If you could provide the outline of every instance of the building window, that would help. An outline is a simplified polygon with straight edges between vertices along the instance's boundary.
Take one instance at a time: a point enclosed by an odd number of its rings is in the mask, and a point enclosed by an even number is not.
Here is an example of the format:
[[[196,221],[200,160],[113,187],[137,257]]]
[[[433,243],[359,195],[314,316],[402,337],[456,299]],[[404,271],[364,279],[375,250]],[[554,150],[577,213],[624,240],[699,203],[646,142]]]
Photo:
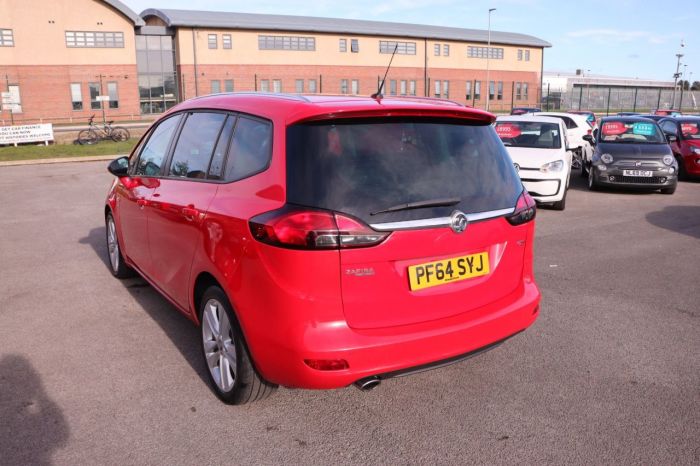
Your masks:
[[[497,85],[497,100],[502,100],[503,98],[503,82],[501,81],[499,81]]]
[[[518,49],[517,52],[517,59],[518,61],[522,61],[523,57],[523,51],[522,49]]]
[[[397,81],[395,80],[390,80],[390,95],[394,95],[393,96],[397,95]]]
[[[449,81],[443,81],[443,98],[447,99],[448,97],[449,99]]]
[[[525,61],[530,61],[530,50],[525,50],[524,55],[525,53]]]
[[[488,100],[493,100],[495,96],[495,82],[493,81],[489,81],[488,86]]]
[[[270,88],[270,85],[269,80],[265,79],[264,79],[260,81],[260,90],[263,92],[269,92]]]
[[[439,44],[434,44],[434,55],[436,56],[440,56],[441,54],[441,45]]]
[[[379,41],[379,53],[384,54],[393,54],[396,49],[396,54],[411,55],[416,55],[416,43],[414,42],[381,41]]]
[[[342,52],[347,52],[347,40],[343,38],[342,38],[340,39],[339,40],[339,51]]]
[[[0,46],[10,47],[14,47],[13,30],[11,29],[0,29]]]
[[[346,79],[341,79],[340,82],[340,93],[343,94],[347,94],[348,92],[348,80]]]
[[[119,107],[118,85],[117,82],[107,82],[107,93],[109,97],[109,109],[118,109]]]
[[[526,83],[522,83],[522,86],[523,100],[528,100],[528,84]]]
[[[312,79],[308,80],[308,91],[311,93],[316,93],[317,91],[317,82],[315,79]]]
[[[82,92],[80,83],[71,83],[70,86],[72,106],[72,110],[83,110]]]
[[[304,91],[304,80],[302,79],[296,79],[295,82],[295,92],[298,93],[303,93]]]
[[[504,59],[504,49],[502,48],[493,47],[489,48],[488,47],[468,46],[468,58],[487,58],[487,54],[489,59]]]
[[[449,44],[444,44],[443,49],[443,55],[445,56],[449,56],[450,52],[450,48]]]
[[[517,100],[521,100],[521,84],[520,82],[516,82],[515,85],[515,99]]]
[[[474,86],[474,99],[476,100],[480,100],[481,94],[481,81],[475,81]]]
[[[218,47],[218,39],[216,34],[208,34],[208,48],[211,49],[217,49]]]
[[[439,80],[435,80],[434,84],[435,92],[434,96],[437,98],[440,98],[441,96],[441,81]]]
[[[72,48],[124,48],[124,36],[122,32],[101,32],[79,31],[66,31],[65,36],[66,46]]]
[[[223,34],[222,37],[222,48],[225,49],[232,49],[232,36],[229,34]]]
[[[467,101],[471,100],[472,96],[471,92],[472,86],[472,85],[471,81],[467,81],[466,84],[465,98]]]
[[[400,91],[399,91],[401,96],[405,96],[407,93],[407,81],[405,80],[401,80],[400,83]]]
[[[281,80],[277,79],[272,80],[272,84],[273,92],[278,93],[282,92],[282,85]]]
[[[171,36],[147,35],[135,35],[138,84],[141,112],[145,114],[156,114],[165,112],[176,104],[179,98],[175,67],[175,56],[173,44],[174,40]]]
[[[88,83],[89,90],[90,94],[91,108],[92,110],[96,110],[101,109],[101,102],[96,99],[100,94],[100,83],[92,83]]]
[[[354,53],[358,53],[359,51],[359,40],[357,39],[351,39],[351,52]]]
[[[211,93],[213,94],[220,93],[221,91],[221,82],[218,80],[212,80],[211,83]]]
[[[224,91],[227,92],[233,92],[234,90],[234,81],[231,79],[226,79],[228,80],[224,80]]]
[[[281,36],[259,35],[258,40],[259,50],[288,50],[311,51],[315,51],[315,37]]]
[[[351,82],[351,91],[353,95],[357,95],[360,93],[359,88],[359,80],[357,79],[353,79]]]
[[[409,94],[412,96],[416,96],[416,82],[415,80],[411,80],[410,82],[409,80]]]

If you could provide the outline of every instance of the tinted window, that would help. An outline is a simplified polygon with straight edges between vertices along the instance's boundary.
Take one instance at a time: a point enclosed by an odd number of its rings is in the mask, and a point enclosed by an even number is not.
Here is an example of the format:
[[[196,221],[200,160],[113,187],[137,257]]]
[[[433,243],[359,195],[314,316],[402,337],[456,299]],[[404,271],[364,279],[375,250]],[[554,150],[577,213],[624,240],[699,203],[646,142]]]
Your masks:
[[[223,166],[226,154],[228,148],[236,118],[236,117],[232,115],[227,118],[213,154],[209,170],[209,179],[220,179],[223,172]]]
[[[671,134],[677,134],[677,130],[675,122],[670,121],[666,121],[661,123],[661,126],[664,131]]]
[[[497,122],[495,128],[498,135],[506,146],[551,149],[556,149],[561,148],[561,136],[558,124],[520,121],[504,121],[502,122]]]
[[[174,151],[170,168],[170,175],[179,177],[196,178],[205,178],[213,152],[223,125],[226,115],[222,113],[212,113],[198,112],[189,114],[183,126]]]
[[[358,217],[369,223],[449,216],[454,209],[472,213],[513,207],[523,187],[504,147],[490,125],[472,126],[453,120],[417,119],[372,120],[368,119],[296,125],[287,129],[287,200],[292,203],[344,212]],[[376,212],[404,203],[455,197],[461,201],[453,206],[424,208],[388,213]]]
[[[270,161],[272,145],[272,126],[270,122],[244,117],[239,117],[234,132],[229,151],[227,162],[226,180],[235,181],[252,175],[265,169]]]
[[[181,118],[181,114],[167,119],[159,124],[152,133],[145,145],[141,153],[137,164],[135,173],[136,175],[155,176],[160,174],[162,164],[166,156],[173,135]]]

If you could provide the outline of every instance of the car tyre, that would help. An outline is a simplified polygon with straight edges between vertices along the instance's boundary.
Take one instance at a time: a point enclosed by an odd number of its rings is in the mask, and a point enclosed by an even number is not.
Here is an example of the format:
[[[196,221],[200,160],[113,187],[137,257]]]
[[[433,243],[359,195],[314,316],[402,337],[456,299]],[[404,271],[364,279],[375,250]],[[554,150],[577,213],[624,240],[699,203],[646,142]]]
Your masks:
[[[669,195],[674,194],[677,188],[677,184],[675,184],[673,185],[668,187],[662,188],[660,189],[660,193]]]
[[[202,353],[211,387],[219,399],[228,404],[240,405],[266,398],[276,390],[277,386],[266,381],[255,370],[243,335],[226,294],[217,286],[211,286],[204,293],[199,306],[200,333],[202,340]]]
[[[112,214],[111,212],[106,215],[106,238],[110,270],[115,277],[122,279],[132,277],[135,275],[134,270],[126,264],[122,254],[116,229],[116,225]]]
[[[565,210],[567,193],[569,191],[565,190],[564,194],[561,200],[557,201],[552,204],[552,208],[555,210],[561,211]]]
[[[599,185],[595,179],[593,168],[591,166],[588,171],[588,189],[591,191],[595,191],[599,189]]]
[[[589,171],[590,170],[586,168],[586,164],[587,165],[585,160],[582,160],[581,165],[581,169],[580,176],[584,178],[588,176]]]
[[[681,181],[686,181],[688,180],[688,176],[684,165],[682,157],[678,155],[676,155],[676,159],[678,164],[678,180]]]

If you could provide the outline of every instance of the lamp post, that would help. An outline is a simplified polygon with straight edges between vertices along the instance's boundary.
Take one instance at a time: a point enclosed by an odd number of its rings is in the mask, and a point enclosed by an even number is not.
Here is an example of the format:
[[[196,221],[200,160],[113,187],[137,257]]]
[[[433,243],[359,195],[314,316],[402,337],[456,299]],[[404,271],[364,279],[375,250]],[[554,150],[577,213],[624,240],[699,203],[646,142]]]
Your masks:
[[[682,74],[681,73],[680,92],[680,98],[678,110],[682,112],[682,104],[685,80],[685,76],[687,68],[687,64],[683,64],[684,68]]]
[[[680,67],[680,62],[681,58],[685,55],[678,53],[676,54],[677,60],[677,66],[676,71],[674,75],[674,86],[672,96],[671,107],[675,107],[675,97],[677,82],[680,75],[679,71]],[[680,47],[683,48],[684,44],[683,40],[681,40]]]
[[[495,8],[490,8],[488,11],[488,37],[487,48],[486,79],[487,92],[486,107],[486,111],[490,110],[489,109],[490,99],[490,76],[489,68],[490,64],[491,44],[491,13],[497,9]]]

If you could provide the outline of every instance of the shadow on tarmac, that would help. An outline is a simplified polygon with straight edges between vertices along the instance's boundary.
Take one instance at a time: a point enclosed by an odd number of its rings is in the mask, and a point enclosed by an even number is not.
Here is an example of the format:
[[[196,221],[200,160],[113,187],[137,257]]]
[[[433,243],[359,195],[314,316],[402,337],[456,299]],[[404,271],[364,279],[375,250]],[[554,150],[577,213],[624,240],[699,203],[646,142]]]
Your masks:
[[[152,287],[140,275],[133,278],[119,280],[140,306],[160,327],[178,349],[184,358],[203,382],[209,386],[206,370],[199,345],[200,336],[197,327],[164,297]],[[105,227],[91,229],[87,236],[79,240],[80,243],[90,245],[98,257],[105,265],[111,275],[105,236]]]
[[[0,359],[0,464],[51,465],[54,451],[66,445],[70,435],[69,425],[60,408],[45,392],[39,375],[25,356],[14,354],[5,354]]]
[[[700,206],[668,206],[663,209],[658,211],[648,213],[646,216],[647,221],[653,225],[672,231],[700,239]]]

